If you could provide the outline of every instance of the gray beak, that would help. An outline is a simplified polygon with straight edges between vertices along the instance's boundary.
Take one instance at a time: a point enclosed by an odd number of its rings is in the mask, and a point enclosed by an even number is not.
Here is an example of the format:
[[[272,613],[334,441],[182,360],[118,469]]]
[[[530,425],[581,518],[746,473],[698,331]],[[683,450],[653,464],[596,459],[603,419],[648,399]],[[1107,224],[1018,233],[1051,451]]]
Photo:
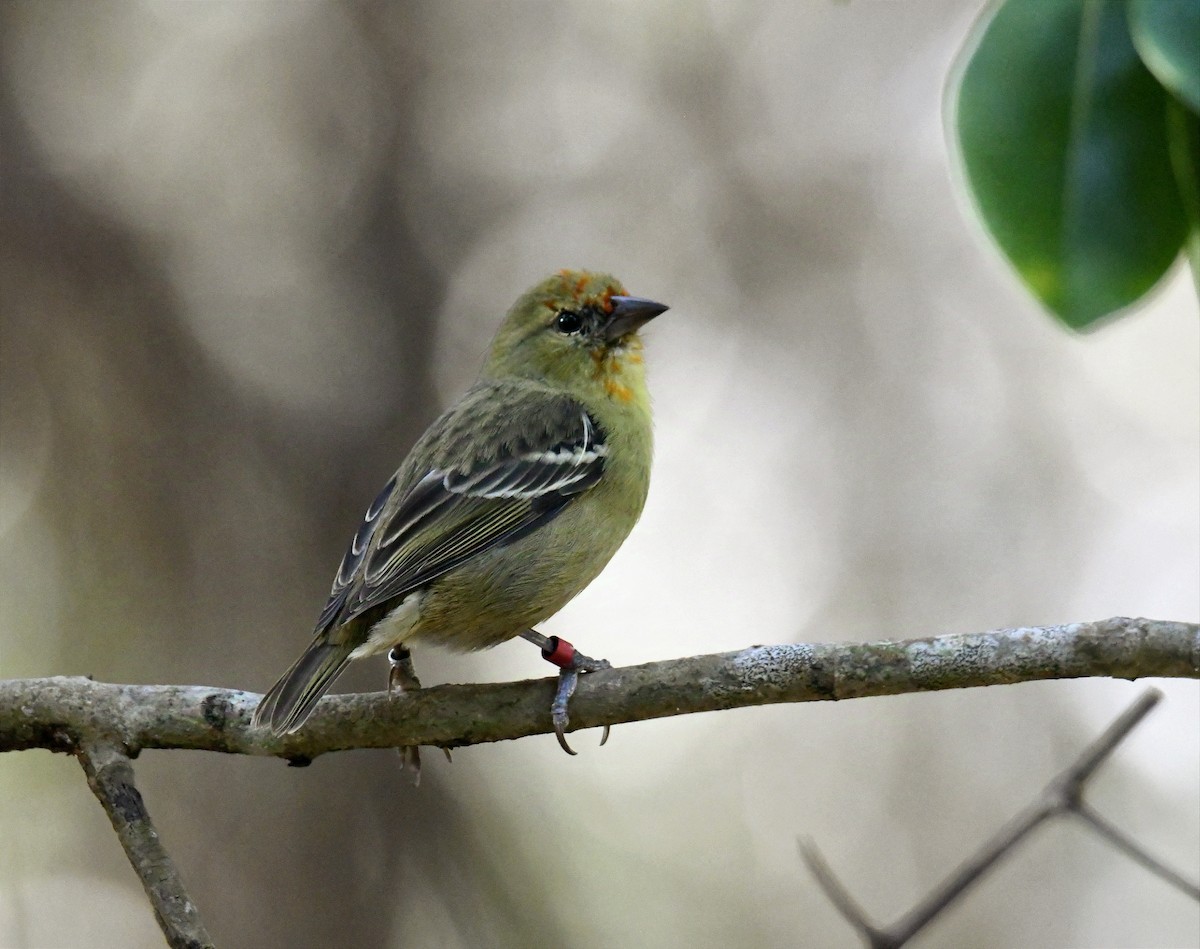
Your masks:
[[[666,305],[644,298],[629,296],[611,296],[613,307],[610,317],[603,330],[605,339],[609,342],[614,342],[636,331],[652,319],[670,309]]]

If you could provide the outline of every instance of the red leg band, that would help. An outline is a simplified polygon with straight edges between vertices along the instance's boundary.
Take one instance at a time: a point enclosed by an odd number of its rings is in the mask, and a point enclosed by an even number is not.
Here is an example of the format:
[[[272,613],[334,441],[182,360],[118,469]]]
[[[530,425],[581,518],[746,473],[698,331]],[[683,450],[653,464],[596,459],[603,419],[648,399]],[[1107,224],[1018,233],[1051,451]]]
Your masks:
[[[561,668],[565,668],[571,665],[575,656],[575,649],[571,643],[557,636],[550,636],[546,647],[541,650],[543,658]]]

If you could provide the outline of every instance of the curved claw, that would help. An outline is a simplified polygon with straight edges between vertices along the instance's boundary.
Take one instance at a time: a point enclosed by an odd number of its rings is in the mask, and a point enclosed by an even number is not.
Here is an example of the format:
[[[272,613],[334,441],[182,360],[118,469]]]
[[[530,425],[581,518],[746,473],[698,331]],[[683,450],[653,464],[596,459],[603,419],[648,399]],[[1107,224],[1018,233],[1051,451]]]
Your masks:
[[[578,754],[569,745],[566,739],[563,729],[564,725],[561,723],[555,722],[555,733],[560,747],[569,755],[575,756]]]
[[[601,740],[599,744],[602,748],[606,744],[610,736],[611,731],[611,727],[608,725],[604,725]]]
[[[570,643],[558,637],[547,637],[529,628],[522,633],[522,637],[538,645],[542,650],[543,657],[559,667],[559,676],[555,697],[551,707],[552,719],[557,740],[561,748],[572,756],[577,754],[566,741],[565,730],[569,722],[568,709],[569,701],[576,689],[580,674],[613,668],[607,660],[597,660],[578,653]],[[600,744],[602,746],[607,742],[611,728],[605,724]]]
[[[571,755],[576,755],[575,751],[570,747],[565,738],[565,729],[569,722],[568,709],[569,700],[574,693],[578,682],[579,673],[575,668],[563,667],[560,671],[559,679],[555,697],[551,707],[551,715],[556,736],[560,745],[564,751]]]

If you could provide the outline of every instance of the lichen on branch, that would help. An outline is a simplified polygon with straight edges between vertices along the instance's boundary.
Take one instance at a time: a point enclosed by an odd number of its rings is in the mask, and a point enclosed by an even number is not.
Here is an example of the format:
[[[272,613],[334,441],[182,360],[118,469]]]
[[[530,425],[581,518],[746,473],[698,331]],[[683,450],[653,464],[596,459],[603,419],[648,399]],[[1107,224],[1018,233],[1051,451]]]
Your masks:
[[[621,667],[585,675],[571,706],[572,729],[620,724],[683,714],[776,703],[824,701],[1054,679],[1089,677],[1200,677],[1200,626],[1194,623],[1115,618],[1097,622],[1009,629],[897,641],[784,644]],[[424,745],[451,747],[513,739],[551,731],[548,706],[554,690],[554,679],[488,684],[443,685],[390,697],[385,692],[325,697],[305,727],[293,735],[275,736],[250,724],[257,693],[203,686],[106,684],[83,678],[55,677],[0,681],[0,752],[36,748],[73,753],[81,742],[103,740],[133,757],[146,747],[278,756],[301,762],[339,750]]]

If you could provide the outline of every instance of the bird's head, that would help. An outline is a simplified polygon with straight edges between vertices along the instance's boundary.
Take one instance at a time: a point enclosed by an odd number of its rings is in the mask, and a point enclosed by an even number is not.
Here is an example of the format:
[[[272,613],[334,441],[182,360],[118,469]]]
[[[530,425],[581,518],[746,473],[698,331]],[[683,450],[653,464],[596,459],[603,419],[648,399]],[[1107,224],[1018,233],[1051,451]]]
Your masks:
[[[626,402],[632,399],[643,385],[641,340],[637,330],[669,307],[648,299],[628,296],[621,283],[609,274],[565,269],[529,288],[510,309],[492,345],[485,373],[492,378],[516,377],[529,378],[578,391],[583,388]]]

